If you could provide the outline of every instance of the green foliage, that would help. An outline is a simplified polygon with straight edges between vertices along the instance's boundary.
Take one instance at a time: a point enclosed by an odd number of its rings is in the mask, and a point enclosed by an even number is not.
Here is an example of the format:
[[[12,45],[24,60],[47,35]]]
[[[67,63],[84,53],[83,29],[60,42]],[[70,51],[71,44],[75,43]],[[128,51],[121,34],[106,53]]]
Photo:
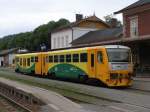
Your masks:
[[[108,15],[104,16],[105,22],[111,26],[112,26],[112,20],[115,20],[116,22],[116,27],[121,27],[122,25],[121,21],[120,21],[116,18],[115,18],[113,14]]]
[[[59,20],[55,22],[56,21],[51,21],[46,24],[44,24],[36,28],[34,31],[22,33],[11,35],[6,36],[0,39],[0,50],[12,48],[14,48],[18,47],[27,49],[31,51],[38,51],[40,48],[40,44],[44,43],[47,47],[48,48],[50,49],[51,44],[50,41],[50,32],[64,25],[66,25],[70,23],[68,20],[64,19],[61,19]]]

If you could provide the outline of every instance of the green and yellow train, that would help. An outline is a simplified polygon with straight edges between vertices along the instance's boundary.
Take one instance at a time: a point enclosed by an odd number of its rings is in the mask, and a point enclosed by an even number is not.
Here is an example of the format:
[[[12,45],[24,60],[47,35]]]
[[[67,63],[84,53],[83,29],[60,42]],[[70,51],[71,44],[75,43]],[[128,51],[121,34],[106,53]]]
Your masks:
[[[82,80],[93,79],[97,79],[106,85],[110,87],[120,86],[128,86],[132,85],[133,64],[132,63],[131,51],[129,47],[118,45],[106,45],[104,46],[100,46],[88,47],[71,49],[43,52],[33,53],[21,54],[17,54],[15,58],[16,58],[16,69],[15,67],[16,72],[20,72],[30,74],[34,74],[39,75],[43,77],[53,77],[64,78]]]

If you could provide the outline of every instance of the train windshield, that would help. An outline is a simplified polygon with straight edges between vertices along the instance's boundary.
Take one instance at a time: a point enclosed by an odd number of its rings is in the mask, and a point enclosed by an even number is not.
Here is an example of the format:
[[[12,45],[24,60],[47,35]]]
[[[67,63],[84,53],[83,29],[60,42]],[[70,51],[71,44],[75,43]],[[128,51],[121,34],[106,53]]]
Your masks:
[[[130,53],[130,49],[116,48],[108,48],[107,51],[109,62],[130,62],[131,60]]]

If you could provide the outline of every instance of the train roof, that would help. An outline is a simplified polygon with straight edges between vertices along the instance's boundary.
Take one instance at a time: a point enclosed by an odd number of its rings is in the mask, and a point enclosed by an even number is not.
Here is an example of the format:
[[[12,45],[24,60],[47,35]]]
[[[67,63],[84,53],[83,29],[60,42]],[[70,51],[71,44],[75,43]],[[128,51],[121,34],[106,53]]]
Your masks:
[[[44,54],[52,52],[55,53],[56,53],[60,52],[58,53],[62,52],[66,52],[77,51],[81,51],[91,49],[104,48],[117,48],[130,49],[129,47],[121,45],[105,45],[101,46],[96,46],[90,47],[76,48],[68,49],[58,50],[54,51],[56,50],[44,52],[28,53],[24,54],[18,54],[15,56],[21,56],[19,55],[23,56],[32,55],[36,55],[40,53],[44,53],[42,54],[46,53]]]
[[[104,46],[100,46],[88,47],[79,48],[69,49],[61,50],[51,51],[47,51],[50,53],[51,52],[55,53],[59,52],[63,52],[76,51],[81,51],[91,49],[104,48],[117,48],[130,49],[129,47],[121,45],[102,45]]]

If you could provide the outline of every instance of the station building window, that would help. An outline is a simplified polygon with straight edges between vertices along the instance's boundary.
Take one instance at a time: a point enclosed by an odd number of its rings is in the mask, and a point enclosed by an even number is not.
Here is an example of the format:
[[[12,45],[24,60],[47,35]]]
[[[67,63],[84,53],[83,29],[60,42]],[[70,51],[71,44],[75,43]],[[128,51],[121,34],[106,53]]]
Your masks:
[[[130,36],[133,37],[137,37],[138,35],[138,17],[136,16],[132,17],[130,19]]]

